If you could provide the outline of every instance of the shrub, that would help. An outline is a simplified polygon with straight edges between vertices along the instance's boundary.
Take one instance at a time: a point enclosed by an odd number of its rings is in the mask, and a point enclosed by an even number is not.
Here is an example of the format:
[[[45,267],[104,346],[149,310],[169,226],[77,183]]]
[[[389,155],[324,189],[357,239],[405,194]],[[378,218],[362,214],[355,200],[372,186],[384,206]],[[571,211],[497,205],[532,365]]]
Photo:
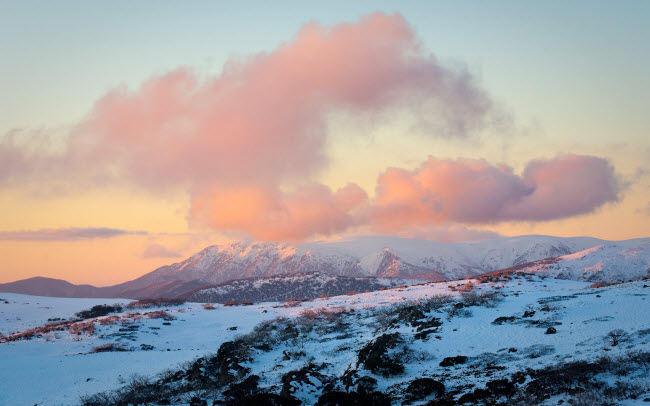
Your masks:
[[[610,331],[606,336],[606,339],[610,342],[611,346],[616,346],[621,342],[627,340],[628,336],[628,335],[624,330],[620,329]]]
[[[208,310],[213,310],[217,308],[211,303],[205,303],[202,305],[203,309]]]
[[[149,319],[158,319],[162,318],[166,321],[171,321],[176,319],[176,318],[164,310],[155,310],[157,311],[153,311],[144,313]]]
[[[84,322],[78,322],[71,325],[69,329],[70,333],[74,335],[80,335],[83,333],[90,335],[95,335],[95,324],[91,321],[86,321]]]
[[[112,343],[107,343],[97,346],[93,347],[90,352],[92,353],[109,352],[115,352],[130,351],[129,349],[124,346],[120,344]]]
[[[122,305],[109,305],[103,304],[101,305],[96,305],[92,307],[92,308],[88,310],[84,310],[80,312],[76,313],[76,316],[81,319],[86,319],[99,317],[107,315],[111,313],[118,313],[122,311]]]
[[[111,315],[113,316],[104,317],[102,318],[97,320],[98,324],[103,325],[108,325],[113,324],[119,321],[122,318],[118,315]]]
[[[465,318],[472,317],[472,313],[470,310],[463,307],[457,306],[450,306],[444,310],[447,314],[449,319],[453,318],[454,317],[458,317]]]
[[[296,307],[300,305],[303,301],[306,301],[306,299],[297,299],[289,297],[290,298],[286,298],[283,300],[284,306],[285,307]]]
[[[420,300],[420,304],[425,312],[429,312],[433,310],[437,310],[445,306],[445,305],[454,301],[454,298],[450,295],[437,295],[426,299]]]
[[[476,292],[464,293],[461,295],[461,299],[462,303],[466,306],[476,306],[495,307],[497,303],[504,299],[499,292],[493,291],[487,291],[489,292],[474,293]]]
[[[126,307],[131,309],[140,308],[165,307],[170,306],[178,306],[183,304],[186,302],[182,299],[176,298],[149,298],[147,299],[142,299],[129,303]]]

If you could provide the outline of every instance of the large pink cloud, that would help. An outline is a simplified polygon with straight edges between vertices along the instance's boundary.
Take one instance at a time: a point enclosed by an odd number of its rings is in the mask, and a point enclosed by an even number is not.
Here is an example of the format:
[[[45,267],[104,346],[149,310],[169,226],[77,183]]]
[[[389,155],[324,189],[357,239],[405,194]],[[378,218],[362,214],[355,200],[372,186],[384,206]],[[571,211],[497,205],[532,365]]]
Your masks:
[[[358,185],[350,184],[334,192],[324,185],[313,184],[290,193],[283,193],[273,189],[261,187],[246,187],[219,189],[194,198],[190,218],[203,224],[207,224],[216,229],[266,240],[304,240],[317,235],[330,235],[343,232],[357,225],[362,211],[367,203],[367,195]]]
[[[410,171],[391,167],[379,177],[375,198],[368,212],[369,222],[382,230],[397,231],[409,226],[447,222],[474,223],[491,223],[510,220],[535,221],[558,219],[591,212],[606,203],[617,201],[621,190],[621,184],[608,161],[598,157],[575,155],[561,155],[549,160],[536,160],[529,163],[521,176],[514,173],[511,167],[503,165],[492,165],[483,160],[442,160],[430,158],[416,170]]]
[[[446,68],[421,47],[412,29],[401,15],[376,13],[362,17],[358,22],[324,26],[314,22],[304,25],[293,39],[270,52],[228,60],[219,76],[201,76],[186,67],[148,79],[136,91],[125,87],[115,88],[98,100],[91,111],[64,141],[63,152],[38,156],[7,140],[0,144],[0,157],[9,156],[0,164],[19,179],[21,175],[37,175],[92,183],[107,178],[125,179],[151,190],[171,189],[181,185],[197,189],[247,184],[275,186],[287,182],[307,179],[325,165],[326,119],[333,110],[375,113],[398,107],[415,109],[427,104],[426,114],[415,114],[428,123],[434,122],[436,133],[464,137],[483,127],[495,111],[489,98],[466,72]]]
[[[302,240],[318,235],[331,235],[356,229],[444,241],[458,241],[496,237],[497,233],[468,229],[460,224],[489,224],[506,221],[538,221],[558,219],[591,212],[607,203],[619,200],[622,186],[608,160],[596,157],[576,155],[560,155],[552,159],[531,161],[520,176],[506,165],[492,165],[483,160],[443,160],[430,158],[414,171],[391,167],[378,177],[375,196],[371,199],[354,183],[334,192],[324,185],[311,185],[290,193],[263,187],[247,187],[218,189],[194,199],[191,218],[216,228],[250,235],[261,239]]]

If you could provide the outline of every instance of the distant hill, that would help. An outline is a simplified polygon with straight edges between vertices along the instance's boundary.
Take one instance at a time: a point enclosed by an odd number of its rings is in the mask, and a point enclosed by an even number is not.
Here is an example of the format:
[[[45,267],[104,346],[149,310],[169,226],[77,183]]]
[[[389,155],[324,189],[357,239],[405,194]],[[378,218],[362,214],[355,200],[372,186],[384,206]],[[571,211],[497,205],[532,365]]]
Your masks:
[[[536,261],[520,269],[523,272],[534,273],[557,279],[563,279],[592,282],[622,282],[650,278],[650,242],[646,242],[636,246],[631,247],[615,243],[599,245],[576,253],[540,261]]]

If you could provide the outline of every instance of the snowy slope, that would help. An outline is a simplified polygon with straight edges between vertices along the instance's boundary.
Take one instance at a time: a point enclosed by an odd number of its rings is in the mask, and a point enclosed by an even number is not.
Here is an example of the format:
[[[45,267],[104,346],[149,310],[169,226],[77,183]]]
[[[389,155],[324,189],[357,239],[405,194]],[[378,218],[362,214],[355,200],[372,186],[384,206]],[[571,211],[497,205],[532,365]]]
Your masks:
[[[524,272],[533,272],[553,278],[597,282],[620,282],[650,277],[650,242],[642,242],[637,245],[603,244],[572,254],[561,256],[554,261],[541,261],[523,269]]]
[[[393,404],[403,404],[409,392],[407,387],[417,378],[426,377],[444,383],[447,395],[457,399],[527,369],[537,370],[573,361],[594,362],[599,355],[606,354],[613,358],[648,350],[650,343],[650,315],[646,307],[650,289],[642,281],[596,289],[584,289],[589,283],[584,282],[517,276],[513,279],[481,284],[476,280],[431,283],[362,294],[319,299],[293,307],[272,303],[207,310],[194,303],[167,309],[174,320],[150,319],[145,315],[112,324],[98,325],[95,335],[73,335],[66,331],[56,332],[32,339],[0,343],[0,405],[76,405],[82,395],[120,388],[135,373],[151,377],[167,369],[183,372],[180,376],[190,379],[196,361],[215,354],[222,344],[253,331],[258,323],[267,320],[285,324],[295,320],[297,326],[312,324],[312,331],[301,326],[299,339],[282,341],[268,348],[253,349],[243,366],[258,377],[261,390],[277,393],[291,372],[317,365],[319,372],[306,382],[291,382],[292,396],[313,406],[325,390],[325,380],[333,382],[335,390],[345,390],[343,377],[350,368],[359,376],[376,379],[376,390],[393,397]],[[391,306],[413,300],[417,303],[444,294],[451,295],[451,302],[427,313],[427,320],[439,319],[441,323],[429,337],[417,338],[418,330],[402,320],[392,326],[382,322],[391,312]],[[402,344],[390,351],[404,366],[404,372],[386,377],[364,369],[358,365],[359,350],[382,335],[397,333],[403,338]],[[467,283],[474,284],[474,292],[497,292],[503,300],[492,307],[472,306],[459,310],[456,302],[466,300],[459,293]],[[613,376],[609,382],[644,383],[650,376],[647,366],[642,365],[622,376]],[[32,313],[34,308],[24,305],[34,298],[11,294],[5,304],[13,314]],[[343,311],[340,328],[314,316],[314,312]],[[91,353],[91,349],[106,343],[119,343],[132,351]],[[219,392],[197,392],[171,399],[174,405],[189,405],[191,395],[222,397]],[[559,393],[538,404],[554,405],[565,402],[569,394]],[[45,303],[56,310],[58,301],[69,309],[69,301],[80,300],[80,305],[89,305],[81,299],[50,299]],[[450,367],[441,367],[447,357],[466,356],[466,363]],[[607,333],[621,329],[621,345],[613,346]],[[619,400],[616,404],[634,404],[629,398]],[[549,325],[556,329],[556,334],[545,334]],[[411,403],[422,406],[431,398]],[[524,376],[521,388],[532,381]],[[650,392],[636,397],[640,403]],[[142,349],[143,344],[154,346],[149,350]],[[630,385],[625,393],[635,393]],[[256,339],[267,339],[265,332]]]

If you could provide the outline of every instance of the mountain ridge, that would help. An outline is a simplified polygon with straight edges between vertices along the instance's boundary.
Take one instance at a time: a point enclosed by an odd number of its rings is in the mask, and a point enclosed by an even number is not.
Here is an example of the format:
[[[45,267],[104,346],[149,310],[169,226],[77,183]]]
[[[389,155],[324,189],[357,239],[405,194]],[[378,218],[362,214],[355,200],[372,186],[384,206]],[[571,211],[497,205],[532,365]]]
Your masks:
[[[394,278],[435,280],[456,279],[483,274],[548,258],[562,257],[601,245],[631,248],[650,243],[650,237],[619,241],[608,241],[590,237],[557,237],[538,235],[529,235],[456,243],[442,243],[425,240],[380,236],[350,237],[333,241],[318,241],[293,245],[275,242],[240,241],[208,247],[182,261],[160,267],[136,279],[108,287],[96,287],[89,285],[74,285],[64,281],[47,278],[32,278],[0,285],[0,291],[48,296],[126,298],[161,297],[179,296],[192,290],[236,280],[300,274],[313,272],[344,277]]]

